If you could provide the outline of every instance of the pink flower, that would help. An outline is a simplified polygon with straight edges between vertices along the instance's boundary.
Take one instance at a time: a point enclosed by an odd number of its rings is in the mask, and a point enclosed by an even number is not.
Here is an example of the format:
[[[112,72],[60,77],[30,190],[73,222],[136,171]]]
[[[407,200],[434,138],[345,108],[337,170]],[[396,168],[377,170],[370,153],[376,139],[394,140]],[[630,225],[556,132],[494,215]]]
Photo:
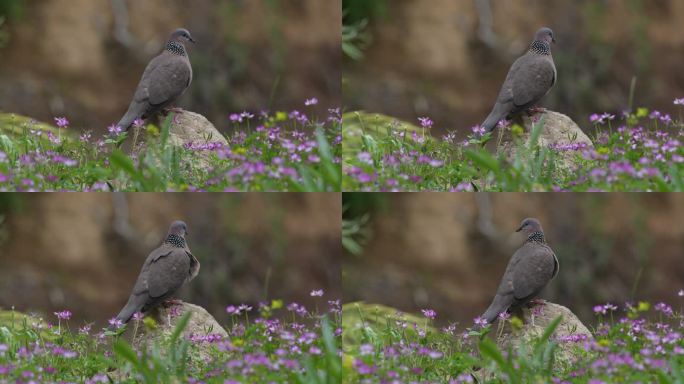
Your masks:
[[[54,119],[56,123],[59,128],[67,128],[69,124],[69,121],[64,117],[55,117]]]
[[[426,117],[419,117],[418,119],[421,125],[421,127],[429,129],[430,128],[433,126],[433,122],[430,118]]]
[[[69,310],[65,310],[58,312],[54,312],[54,313],[60,321],[61,320],[68,320],[71,318],[72,314]]]
[[[322,297],[324,293],[325,292],[321,289],[317,290],[313,290],[310,292],[310,296],[315,297]]]
[[[422,309],[421,311],[425,317],[430,319],[433,320],[435,319],[437,315],[436,311],[435,311],[431,309]]]

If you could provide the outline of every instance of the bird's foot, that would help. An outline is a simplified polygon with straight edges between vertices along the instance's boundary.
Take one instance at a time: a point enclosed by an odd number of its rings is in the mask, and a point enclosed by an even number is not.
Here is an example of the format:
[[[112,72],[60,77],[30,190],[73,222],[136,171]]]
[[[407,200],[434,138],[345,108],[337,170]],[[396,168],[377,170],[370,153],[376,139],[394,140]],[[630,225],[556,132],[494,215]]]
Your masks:
[[[542,299],[533,299],[528,302],[528,306],[529,308],[540,305],[545,305],[546,303],[546,301]]]
[[[176,114],[181,114],[185,112],[182,108],[176,107],[169,107],[171,108],[166,108],[161,111],[162,115],[165,116],[172,112]]]
[[[528,117],[532,117],[534,115],[546,112],[547,110],[546,108],[540,107],[531,107],[533,108],[528,108],[526,111]]]
[[[171,306],[181,305],[182,303],[183,302],[179,299],[173,298],[172,299],[168,299],[161,303],[166,308],[173,307]]]

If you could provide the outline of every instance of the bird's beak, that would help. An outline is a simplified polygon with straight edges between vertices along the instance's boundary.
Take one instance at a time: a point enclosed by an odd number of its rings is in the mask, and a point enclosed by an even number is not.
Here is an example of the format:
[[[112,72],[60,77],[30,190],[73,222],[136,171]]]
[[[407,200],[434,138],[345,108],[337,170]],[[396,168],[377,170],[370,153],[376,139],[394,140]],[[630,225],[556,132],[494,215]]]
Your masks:
[[[552,43],[556,44],[556,39],[554,38],[552,38]]]
[[[195,40],[193,39],[191,38],[193,37],[189,37],[188,40],[194,44],[195,44]]]
[[[521,226],[515,231],[518,232],[522,231],[523,227],[524,226]]]

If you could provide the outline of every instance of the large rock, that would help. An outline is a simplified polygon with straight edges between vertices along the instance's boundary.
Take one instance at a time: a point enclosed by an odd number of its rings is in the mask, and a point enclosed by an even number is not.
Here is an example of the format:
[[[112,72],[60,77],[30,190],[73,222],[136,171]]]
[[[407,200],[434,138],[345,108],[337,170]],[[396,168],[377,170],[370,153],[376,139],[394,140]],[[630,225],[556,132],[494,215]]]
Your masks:
[[[181,334],[180,339],[190,339],[195,341],[192,345],[193,351],[192,360],[207,360],[210,356],[210,351],[214,342],[229,337],[227,332],[203,307],[184,302],[168,306],[160,305],[147,314],[156,321],[156,327],[152,328],[141,326],[132,343],[135,349],[141,350],[156,343],[162,343],[169,339],[181,317],[187,313],[192,313],[188,323]]]
[[[183,146],[190,144],[195,146],[204,145],[229,145],[224,136],[216,129],[214,125],[203,116],[197,113],[189,111],[184,111],[175,115],[169,131],[169,142],[174,145]]]
[[[212,167],[210,156],[214,149],[227,146],[228,142],[225,137],[221,134],[209,120],[202,115],[194,112],[183,110],[174,113],[169,129],[168,143],[176,147],[191,148],[198,154],[198,161],[192,165],[206,170]],[[135,152],[147,146],[146,141],[146,133],[141,132],[137,141],[142,142],[141,146],[136,146]],[[165,122],[165,117],[159,116],[161,127]]]
[[[536,304],[529,307],[523,307],[520,311],[522,315],[523,325],[519,330],[511,326],[509,321],[502,329],[494,325],[494,331],[497,336],[497,344],[501,350],[506,350],[510,347],[515,350],[522,346],[530,346],[532,341],[540,337],[552,321],[561,316],[562,320],[549,339],[558,342],[555,359],[559,364],[567,363],[579,357],[576,341],[594,338],[592,334],[584,324],[566,307],[549,302],[545,302],[541,304]]]
[[[523,122],[524,132],[520,135],[514,135],[510,128],[503,130],[503,136],[499,150],[511,161],[515,159],[520,142],[528,144],[535,125],[542,122],[543,126],[537,142],[540,147],[548,147],[558,154],[560,168],[570,170],[575,168],[581,155],[581,148],[593,148],[593,143],[574,121],[567,116],[560,113],[546,110],[530,117],[523,113],[518,120]],[[497,138],[496,131],[493,137]]]

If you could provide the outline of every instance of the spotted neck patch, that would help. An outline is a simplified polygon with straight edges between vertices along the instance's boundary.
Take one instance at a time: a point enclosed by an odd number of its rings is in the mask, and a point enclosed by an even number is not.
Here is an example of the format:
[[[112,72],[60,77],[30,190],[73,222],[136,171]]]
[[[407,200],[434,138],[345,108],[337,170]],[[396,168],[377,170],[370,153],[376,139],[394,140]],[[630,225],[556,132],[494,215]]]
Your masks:
[[[186,243],[184,238],[178,235],[174,234],[169,234],[165,240],[165,244],[168,244],[172,246],[180,248],[184,248]]]
[[[169,41],[166,45],[166,50],[175,55],[184,56],[186,56],[186,52],[184,46],[181,44],[175,41]]]
[[[551,50],[550,45],[548,42],[542,41],[534,41],[531,45],[529,51],[540,55],[550,55]]]
[[[545,238],[543,232],[540,232],[538,231],[533,233],[527,238],[528,243],[529,242],[535,242],[539,243],[544,244],[546,243]]]

